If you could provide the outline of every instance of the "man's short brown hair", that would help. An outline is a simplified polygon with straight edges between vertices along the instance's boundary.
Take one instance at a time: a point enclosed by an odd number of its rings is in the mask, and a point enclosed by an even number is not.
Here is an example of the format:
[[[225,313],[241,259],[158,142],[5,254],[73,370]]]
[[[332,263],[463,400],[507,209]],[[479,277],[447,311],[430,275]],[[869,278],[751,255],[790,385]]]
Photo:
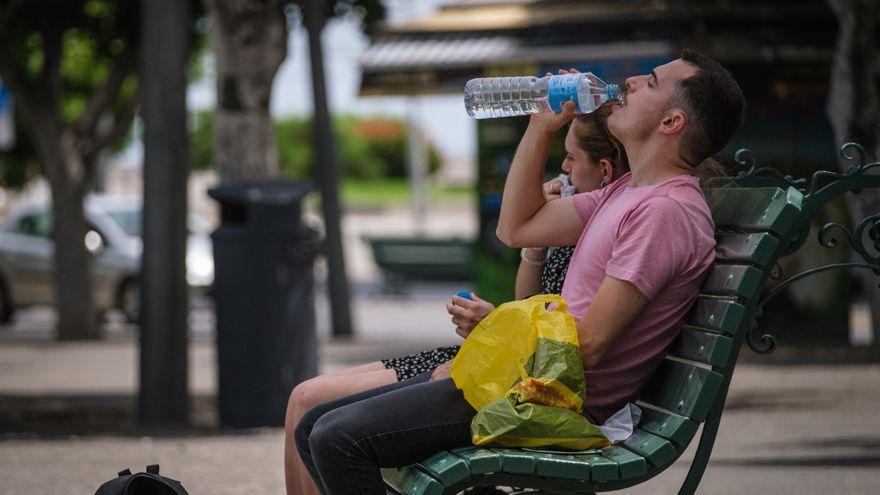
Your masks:
[[[681,54],[680,59],[697,67],[697,73],[680,81],[669,100],[669,107],[679,107],[687,114],[688,122],[680,144],[679,155],[683,160],[692,166],[696,166],[722,149],[729,141],[743,120],[745,102],[741,89],[730,73],[717,62],[698,52],[686,48]]]

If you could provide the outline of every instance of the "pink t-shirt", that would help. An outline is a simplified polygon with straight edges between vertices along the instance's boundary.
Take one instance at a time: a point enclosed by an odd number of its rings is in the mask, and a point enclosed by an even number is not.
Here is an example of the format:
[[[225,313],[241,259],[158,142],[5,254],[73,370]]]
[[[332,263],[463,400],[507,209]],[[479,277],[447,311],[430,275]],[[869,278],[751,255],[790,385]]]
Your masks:
[[[572,257],[561,294],[570,306],[568,310],[578,321],[583,317],[606,275],[632,283],[649,299],[647,306],[631,325],[622,332],[596,367],[585,371],[587,394],[584,413],[596,424],[600,424],[627,403],[635,401],[648,378],[661,362],[683,323],[687,312],[697,295],[702,281],[714,261],[714,223],[696,177],[684,174],[650,186],[629,187],[631,175],[627,174],[603,189],[574,195],[574,205],[585,226]]]

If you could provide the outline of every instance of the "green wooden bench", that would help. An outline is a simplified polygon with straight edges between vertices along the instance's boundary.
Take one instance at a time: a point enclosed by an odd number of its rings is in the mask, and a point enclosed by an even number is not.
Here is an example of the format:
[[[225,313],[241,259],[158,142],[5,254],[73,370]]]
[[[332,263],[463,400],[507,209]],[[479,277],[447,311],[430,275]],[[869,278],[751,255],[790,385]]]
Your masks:
[[[402,292],[407,281],[414,280],[447,281],[466,281],[472,279],[472,243],[468,240],[457,238],[404,237],[366,237],[362,238],[371,246],[375,262],[382,272],[386,289],[392,292]]]
[[[865,153],[860,146],[850,143],[841,150],[847,159],[854,150],[860,152],[861,160],[844,174],[817,172],[810,182],[794,180],[768,168],[756,168],[751,154],[744,150],[737,153],[737,162],[750,167],[749,171],[706,191],[716,226],[718,260],[707,277],[682,332],[641,396],[642,419],[633,435],[627,441],[591,454],[543,453],[520,449],[467,447],[439,453],[414,466],[382,470],[389,494],[454,494],[474,485],[504,486],[535,489],[548,494],[581,494],[624,489],[647,481],[674,463],[690,444],[702,424],[698,448],[679,494],[694,494],[710,458],[737,358],[743,341],[758,353],[771,352],[775,344],[771,335],[756,336],[756,320],[767,300],[789,284],[823,270],[852,267],[869,268],[880,274],[880,260],[869,255],[862,241],[866,228],[876,247],[880,249],[880,213],[860,220],[854,231],[831,223],[820,229],[819,240],[825,247],[833,247],[841,236],[861,255],[865,262],[844,263],[813,269],[787,279],[766,293],[762,290],[768,279],[781,277],[777,260],[798,250],[810,233],[810,217],[825,203],[847,192],[880,187],[880,176],[866,174],[866,170],[880,166],[880,162],[865,164]]]

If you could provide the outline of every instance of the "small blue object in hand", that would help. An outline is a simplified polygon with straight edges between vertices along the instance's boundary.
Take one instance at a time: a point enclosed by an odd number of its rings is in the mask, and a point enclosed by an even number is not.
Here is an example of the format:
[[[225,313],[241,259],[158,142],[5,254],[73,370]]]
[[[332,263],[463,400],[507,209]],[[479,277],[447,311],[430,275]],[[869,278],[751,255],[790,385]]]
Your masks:
[[[463,298],[470,300],[474,300],[473,299],[471,295],[468,291],[458,291],[456,295]]]

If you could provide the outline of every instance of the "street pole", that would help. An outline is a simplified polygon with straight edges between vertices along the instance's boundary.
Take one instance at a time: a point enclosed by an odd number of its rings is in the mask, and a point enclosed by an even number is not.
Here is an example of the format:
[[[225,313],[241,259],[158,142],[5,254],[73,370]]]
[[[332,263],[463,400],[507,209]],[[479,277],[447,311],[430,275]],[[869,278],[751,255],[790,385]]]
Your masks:
[[[421,114],[419,106],[418,96],[412,96],[408,101],[407,136],[407,151],[409,166],[409,171],[412,200],[413,216],[416,235],[423,236],[428,232],[426,224],[428,195],[427,184],[429,169],[427,144],[417,116]]]
[[[326,20],[325,5],[321,0],[305,1],[304,17],[308,33],[314,105],[313,131],[314,165],[319,177],[322,209],[325,223],[326,249],[329,273],[329,290],[331,310],[331,328],[334,337],[352,337],[353,331],[350,310],[349,288],[346,272],[340,225],[341,215],[338,194],[339,173],[335,155],[326,93],[321,42],[321,34]]]
[[[151,0],[142,2],[143,22],[142,80],[144,133],[143,248],[140,284],[140,385],[138,405],[139,422],[150,424],[186,424],[189,420],[189,404],[187,370],[187,332],[188,298],[185,268],[188,160],[186,118],[186,78],[188,3],[177,0]]]

